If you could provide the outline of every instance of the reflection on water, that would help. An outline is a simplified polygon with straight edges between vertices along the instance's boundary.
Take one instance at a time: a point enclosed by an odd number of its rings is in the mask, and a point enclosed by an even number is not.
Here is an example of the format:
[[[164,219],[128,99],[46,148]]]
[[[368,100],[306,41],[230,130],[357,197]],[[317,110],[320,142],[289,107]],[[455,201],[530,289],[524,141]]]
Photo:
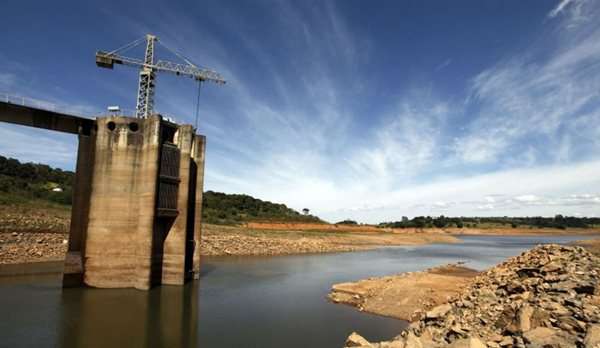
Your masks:
[[[385,248],[362,252],[297,256],[221,258],[208,258],[203,261],[201,282],[192,282],[183,287],[161,286],[147,292],[130,289],[60,289],[60,276],[0,277],[0,347],[255,347],[341,347],[348,334],[356,330],[372,341],[388,339],[399,333],[407,323],[403,321],[360,313],[351,307],[329,303],[325,298],[331,286],[335,283],[422,269],[449,262],[466,261],[469,267],[483,269],[521,252],[541,242],[565,243],[582,237],[469,237],[460,244]]]
[[[0,324],[0,347],[25,347],[44,346],[67,347],[197,347],[198,283],[192,282],[183,287],[169,286],[158,287],[147,292],[130,289],[60,289],[60,276],[38,276],[34,285],[31,277],[12,278],[8,285],[5,277],[0,284],[0,303],[3,315]]]
[[[197,282],[192,282],[182,288],[173,286],[162,286],[145,293],[132,289],[114,290],[88,289],[84,292],[77,289],[64,289],[60,303],[60,333],[58,345],[62,347],[195,347],[197,342]]]

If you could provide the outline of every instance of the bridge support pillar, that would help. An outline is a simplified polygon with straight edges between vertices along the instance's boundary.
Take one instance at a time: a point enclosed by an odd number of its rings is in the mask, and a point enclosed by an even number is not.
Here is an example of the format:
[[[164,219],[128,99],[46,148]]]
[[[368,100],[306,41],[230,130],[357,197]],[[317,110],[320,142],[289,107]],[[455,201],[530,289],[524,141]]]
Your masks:
[[[65,261],[63,276],[63,283],[65,287],[80,286],[83,282],[83,256],[85,253],[85,239],[87,228],[90,204],[91,186],[91,182],[94,160],[94,137],[84,134],[78,134],[78,147],[76,168],[76,172],[73,185],[73,192],[69,242],[68,249]]]

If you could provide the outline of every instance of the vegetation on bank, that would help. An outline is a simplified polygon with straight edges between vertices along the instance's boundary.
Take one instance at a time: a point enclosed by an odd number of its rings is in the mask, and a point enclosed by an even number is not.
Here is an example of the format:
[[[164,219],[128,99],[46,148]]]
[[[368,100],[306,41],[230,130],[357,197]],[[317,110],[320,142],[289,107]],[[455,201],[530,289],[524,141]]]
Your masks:
[[[529,217],[446,217],[442,215],[438,217],[424,216],[415,217],[411,219],[403,217],[401,221],[379,223],[379,227],[404,228],[430,228],[435,227],[439,228],[450,227],[454,227],[461,228],[465,227],[486,228],[509,227],[515,228],[519,227],[540,228],[556,228],[560,229],[573,228],[591,228],[600,225],[600,218],[590,217],[577,217],[558,215],[551,217],[540,217],[542,216]]]
[[[335,224],[337,225],[358,225],[358,223],[356,221],[348,219],[342,221],[340,221]]]
[[[31,201],[39,201],[56,203],[62,205],[70,205],[72,197],[72,188],[74,173],[70,171],[65,171],[42,164],[26,163],[22,163],[15,159],[0,156],[0,204],[10,205],[27,203]]]
[[[323,221],[314,215],[302,214],[288,207],[284,204],[279,204],[254,198],[248,195],[238,194],[227,194],[218,192],[208,191],[204,193],[203,204],[203,216],[204,222],[212,224],[238,224],[251,221],[303,222],[306,223],[323,223]]]
[[[65,171],[42,164],[28,163],[22,163],[16,159],[0,156],[0,205],[13,205],[45,208],[55,206],[63,206],[67,209],[72,203],[72,189],[74,177],[74,171]],[[203,208],[203,218],[205,223],[232,225],[250,221],[273,221],[323,223],[318,217],[306,214],[302,214],[284,205],[261,200],[247,195],[237,194],[230,194],[208,191],[204,193]]]

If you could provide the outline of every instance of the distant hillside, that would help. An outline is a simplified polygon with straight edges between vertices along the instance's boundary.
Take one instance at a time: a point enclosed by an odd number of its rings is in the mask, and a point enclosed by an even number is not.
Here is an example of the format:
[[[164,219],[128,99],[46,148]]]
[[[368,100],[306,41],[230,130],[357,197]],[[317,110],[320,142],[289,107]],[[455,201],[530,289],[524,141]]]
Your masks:
[[[227,194],[218,192],[208,191],[204,193],[203,206],[203,214],[204,222],[218,224],[233,224],[251,221],[275,221],[298,222],[324,222],[317,217],[310,215],[304,215],[290,208],[283,204],[278,204],[254,198],[250,196],[241,194]]]
[[[30,163],[22,163],[15,159],[0,156],[0,204],[16,204],[33,203],[36,207],[39,203],[48,202],[56,203],[67,206],[71,205],[74,172],[53,168],[47,165]],[[289,208],[283,204],[277,204],[257,199],[247,195],[235,194],[227,194],[209,191],[205,193],[203,204],[203,218],[205,222],[217,224],[236,224],[249,221],[323,222],[317,217],[308,215],[303,215],[296,211]]]
[[[0,156],[0,204],[16,204],[38,199],[64,205],[70,205],[72,197],[72,186],[74,173],[70,171],[65,171],[41,164],[27,163],[22,163],[15,159]]]

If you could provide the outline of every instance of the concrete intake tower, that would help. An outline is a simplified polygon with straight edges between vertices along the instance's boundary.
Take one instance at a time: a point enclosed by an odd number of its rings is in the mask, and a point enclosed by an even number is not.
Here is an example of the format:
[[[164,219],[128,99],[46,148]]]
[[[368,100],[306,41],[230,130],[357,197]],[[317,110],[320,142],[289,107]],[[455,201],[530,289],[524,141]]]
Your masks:
[[[197,134],[191,125],[180,125],[170,122],[156,114],[145,118],[117,116],[98,117],[89,130],[79,129],[79,143],[69,244],[65,265],[63,282],[64,286],[78,286],[83,284],[94,287],[109,288],[131,287],[139,289],[150,289],[153,285],[164,284],[182,285],[188,280],[199,277],[199,262],[205,143],[205,137]]]
[[[136,117],[106,116],[93,119],[71,115],[34,106],[25,102],[25,98],[11,98],[7,95],[0,102],[0,121],[78,135],[79,140],[71,217],[70,235],[62,282],[65,287],[85,285],[104,288],[132,287],[145,290],[159,284],[183,285],[187,280],[199,277],[201,220],[204,169],[205,137],[197,134],[191,125],[179,125],[169,121],[154,112],[155,74],[168,73],[193,79],[200,85],[207,80],[221,85],[226,82],[217,72],[198,66],[160,42],[156,36],[149,34],[116,50],[96,52],[96,66],[113,70],[114,64],[132,66],[139,69],[139,79],[136,102]],[[158,43],[184,61],[179,63],[155,59],[155,47]],[[144,59],[126,57],[121,54],[133,47],[145,45]],[[108,110],[119,112],[119,107],[113,106]],[[196,125],[198,122],[198,103],[196,109]]]

